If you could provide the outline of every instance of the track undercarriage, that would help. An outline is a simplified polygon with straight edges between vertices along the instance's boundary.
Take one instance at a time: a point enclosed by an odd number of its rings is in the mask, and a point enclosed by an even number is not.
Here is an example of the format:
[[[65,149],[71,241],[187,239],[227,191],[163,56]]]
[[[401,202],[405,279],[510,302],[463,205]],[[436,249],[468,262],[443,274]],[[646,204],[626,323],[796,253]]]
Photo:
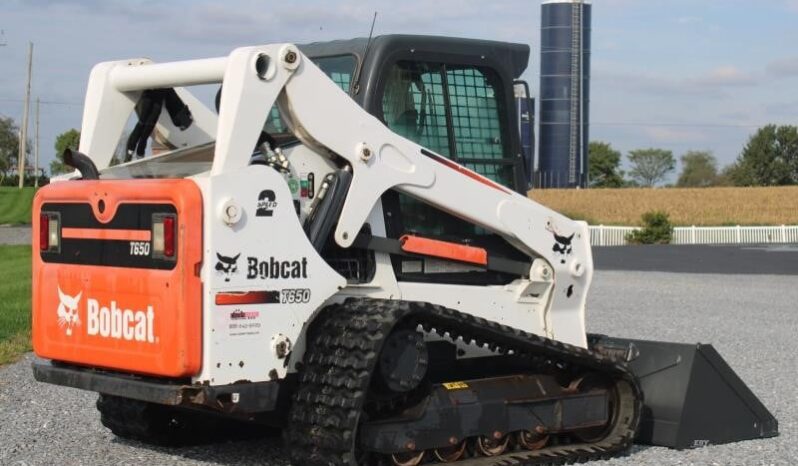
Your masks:
[[[640,418],[642,401],[636,379],[622,364],[583,349],[542,338],[438,306],[425,303],[350,298],[346,303],[325,308],[314,322],[285,436],[295,464],[353,465],[389,464],[401,466],[415,466],[426,462],[457,463],[462,465],[567,463],[620,455],[631,445]],[[450,343],[461,341],[487,347],[499,356],[482,358],[478,372],[419,343],[417,328],[435,334]],[[480,376],[469,379],[470,371]]]

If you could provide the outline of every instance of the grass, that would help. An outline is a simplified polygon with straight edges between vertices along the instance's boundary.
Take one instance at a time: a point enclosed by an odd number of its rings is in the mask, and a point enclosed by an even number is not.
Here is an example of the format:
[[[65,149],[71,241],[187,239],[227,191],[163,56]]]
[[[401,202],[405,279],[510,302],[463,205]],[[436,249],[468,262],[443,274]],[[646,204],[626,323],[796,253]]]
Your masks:
[[[586,220],[591,224],[632,226],[640,225],[642,214],[649,211],[662,210],[668,213],[673,224],[680,226],[775,225],[798,225],[798,186],[785,187],[740,188],[736,187],[713,188],[625,189],[549,190],[534,190],[530,192],[530,197],[544,205],[573,218]]]
[[[31,250],[29,246],[0,246],[0,365],[15,361],[21,355],[31,350]]]
[[[31,216],[32,200],[35,193],[35,189],[31,187],[20,189],[13,187],[0,187],[0,225],[7,224],[27,224],[31,222]]]

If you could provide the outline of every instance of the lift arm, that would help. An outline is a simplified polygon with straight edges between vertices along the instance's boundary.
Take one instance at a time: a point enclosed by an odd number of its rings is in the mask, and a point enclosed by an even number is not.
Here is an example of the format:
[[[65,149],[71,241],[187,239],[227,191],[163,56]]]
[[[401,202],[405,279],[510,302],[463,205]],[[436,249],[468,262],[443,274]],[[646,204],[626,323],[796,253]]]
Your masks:
[[[98,64],[92,72],[86,102],[81,151],[90,155],[100,169],[107,167],[116,142],[142,90],[223,82],[224,88],[215,133],[216,143],[211,176],[221,174],[247,165],[272,105],[277,103],[284,121],[302,142],[321,154],[345,159],[352,170],[353,178],[334,235],[335,240],[342,248],[351,246],[370,212],[383,193],[395,189],[498,234],[532,258],[542,258],[546,263],[532,268],[532,280],[557,281],[549,308],[552,327],[584,330],[584,307],[593,269],[587,225],[567,218],[393,132],[357,104],[292,44],[274,44],[235,49],[228,57],[159,64],[138,60]],[[207,127],[194,141],[205,142],[215,132]],[[571,342],[586,346],[586,340]]]

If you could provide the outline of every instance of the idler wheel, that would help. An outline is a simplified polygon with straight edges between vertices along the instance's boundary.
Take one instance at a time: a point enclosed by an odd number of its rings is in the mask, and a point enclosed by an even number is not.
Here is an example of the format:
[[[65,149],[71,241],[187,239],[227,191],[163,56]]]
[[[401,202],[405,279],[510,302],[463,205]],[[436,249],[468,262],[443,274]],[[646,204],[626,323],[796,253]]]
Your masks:
[[[549,435],[530,431],[520,431],[517,435],[517,443],[523,448],[529,450],[538,450],[545,447],[549,439]]]
[[[391,459],[394,466],[418,466],[423,460],[425,452],[421,451],[422,452],[413,452],[399,453],[391,455]]]
[[[463,457],[466,450],[466,443],[467,442],[463,441],[458,444],[452,446],[439,448],[433,450],[433,454],[435,458],[439,461],[443,463],[449,463],[457,461]]]
[[[406,393],[418,387],[426,375],[429,361],[428,350],[422,334],[414,329],[402,329],[394,332],[387,338],[380,355],[379,366],[379,374],[382,381],[389,390],[396,393]]]
[[[572,432],[573,437],[578,441],[586,443],[595,443],[601,441],[609,432],[613,424],[614,413],[617,411],[617,392],[610,388],[610,393],[608,411],[611,415],[609,420],[606,425],[582,428]],[[588,374],[571,382],[569,389],[582,393],[595,389],[606,389],[610,384],[599,374]]]
[[[501,455],[506,451],[509,444],[510,437],[508,434],[503,436],[481,436],[476,439],[475,446],[475,450],[481,455],[489,457]]]

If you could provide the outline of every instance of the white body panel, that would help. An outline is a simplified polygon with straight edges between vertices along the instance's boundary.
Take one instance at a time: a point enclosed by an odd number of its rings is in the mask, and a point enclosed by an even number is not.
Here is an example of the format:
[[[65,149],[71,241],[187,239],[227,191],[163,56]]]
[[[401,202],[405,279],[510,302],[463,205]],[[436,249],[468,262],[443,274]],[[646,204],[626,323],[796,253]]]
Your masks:
[[[93,158],[99,169],[106,168],[115,145],[141,91],[147,88],[224,81],[219,117],[202,112],[197,134],[181,133],[161,118],[163,129],[175,146],[203,143],[216,137],[211,171],[193,177],[204,192],[204,249],[203,368],[196,381],[224,384],[242,380],[257,381],[283,377],[302,356],[304,328],[324,302],[356,295],[437,303],[550,338],[585,347],[584,304],[593,273],[588,228],[447,160],[396,134],[359,106],[290,43],[235,49],[229,57],[154,65],[134,61],[101,63],[92,72],[85,110],[81,150]],[[335,167],[347,165],[354,175],[333,235],[338,246],[349,247],[366,221],[376,236],[385,234],[380,196],[391,188],[403,192],[502,236],[529,257],[532,265],[529,277],[504,286],[463,286],[396,282],[388,254],[376,253],[377,268],[373,283],[349,286],[312,248],[300,224],[309,204],[301,200],[300,219],[292,208],[294,198],[282,174],[263,166],[249,166],[249,160],[270,108],[277,102],[283,119],[304,145],[287,151],[292,172],[312,170],[319,181]],[[232,333],[230,324],[232,310],[214,303],[219,292],[278,291],[285,289],[309,289],[310,301],[300,304],[271,304],[240,308],[256,324],[251,332]],[[247,278],[248,257],[305,264],[307,274],[277,279]],[[277,198],[272,217],[257,217],[254,213],[262,190],[271,189]],[[237,273],[229,276],[216,270],[217,252],[229,258],[240,253]],[[290,365],[276,353],[273,342],[288,340],[292,348]],[[267,66],[255,67],[262,55],[268,57]]]
[[[218,385],[244,380],[261,381],[284,377],[288,368],[286,361],[276,355],[274,344],[281,335],[293,346],[299,341],[304,325],[325,301],[346,285],[346,281],[326,264],[309,243],[297,219],[288,185],[280,174],[265,166],[251,166],[220,175],[197,179],[204,196],[204,260],[201,274],[203,283],[203,358],[202,371],[195,380]],[[310,290],[310,299],[306,302],[291,304],[283,302],[233,305],[215,304],[218,293],[273,292],[281,294],[284,290]],[[250,264],[254,261],[266,263],[289,264],[292,272],[299,266],[299,276],[277,277],[253,272]],[[269,216],[256,216],[259,194],[267,188],[275,192],[276,204]],[[220,221],[221,205],[233,205],[240,209],[240,218],[234,225],[228,225]],[[234,272],[224,273],[216,269],[219,254],[236,259]]]

